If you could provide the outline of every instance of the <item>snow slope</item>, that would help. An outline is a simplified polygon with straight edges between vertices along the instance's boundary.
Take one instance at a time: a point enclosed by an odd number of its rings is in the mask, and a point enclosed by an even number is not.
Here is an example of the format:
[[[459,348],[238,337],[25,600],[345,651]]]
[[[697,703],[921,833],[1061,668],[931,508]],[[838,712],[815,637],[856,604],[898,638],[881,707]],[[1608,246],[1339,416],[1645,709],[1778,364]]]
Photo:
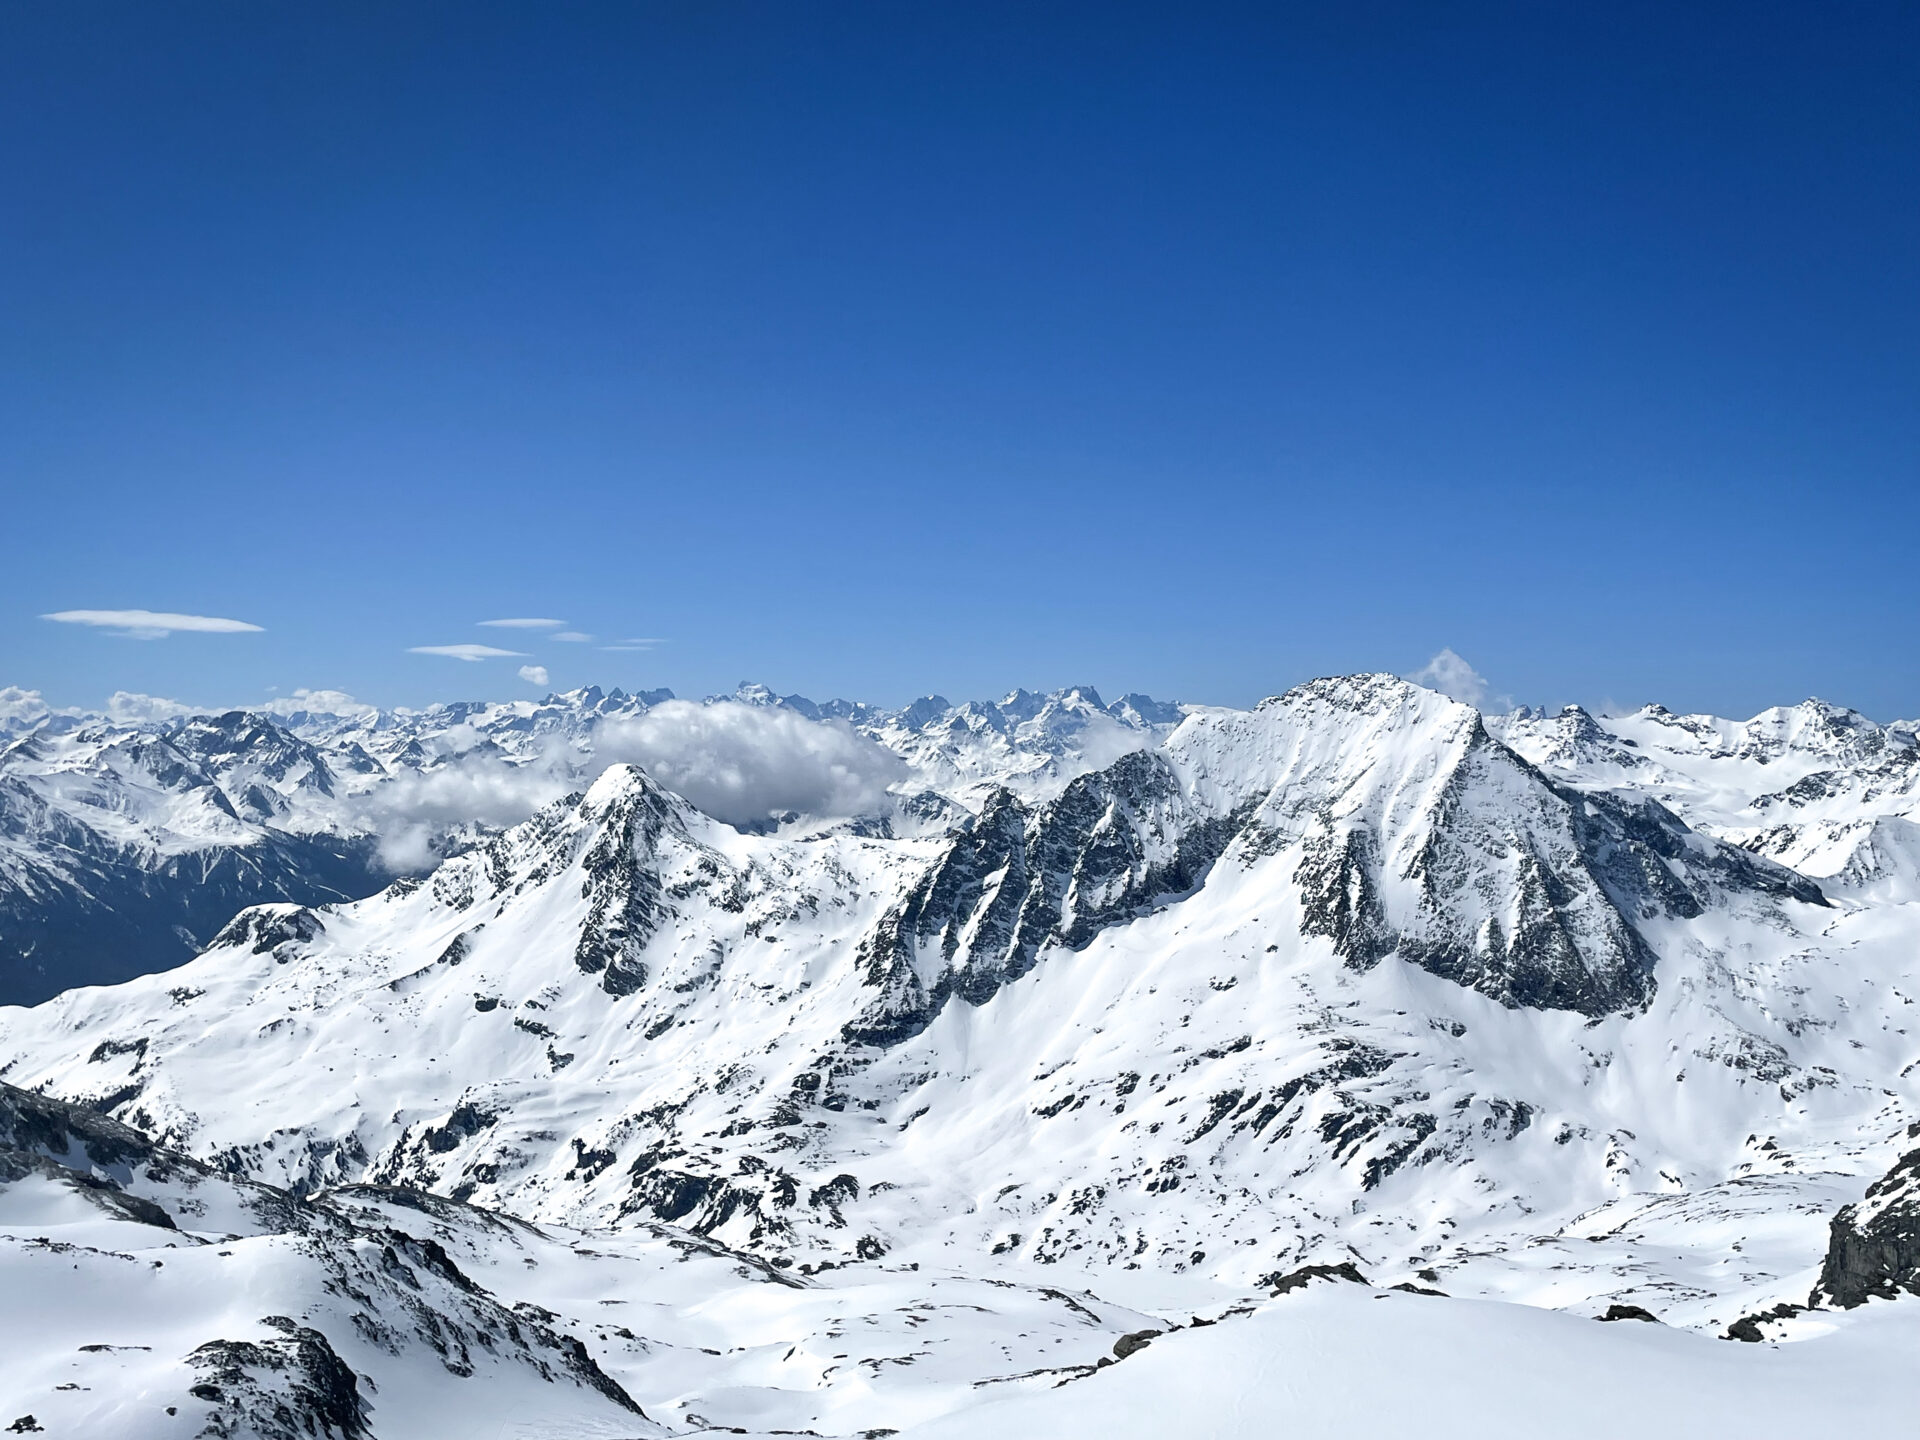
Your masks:
[[[1230,1437],[1273,1434],[1684,1435],[1727,1426],[1755,1436],[1899,1432],[1920,1395],[1909,1357],[1920,1309],[1898,1305],[1800,1320],[1801,1344],[1736,1346],[1646,1322],[1603,1325],[1548,1311],[1292,1277],[1275,1296],[1236,1294],[1189,1279],[1112,1276],[1125,1304],[1055,1273],[1010,1264],[981,1277],[878,1262],[801,1279],[691,1233],[651,1223],[591,1234],[538,1226],[416,1191],[352,1185],[306,1199],[221,1175],[100,1117],[0,1086],[0,1295],[35,1303],[1,1308],[0,1411],[16,1434],[443,1440],[480,1434],[545,1439],[705,1433],[950,1436],[1025,1434]]]
[[[1640,1322],[1602,1325],[1526,1307],[1410,1295],[1352,1285],[1324,1284],[1266,1303],[1237,1323],[1168,1335],[1091,1382],[1007,1397],[911,1432],[916,1440],[951,1440],[994,1435],[1043,1435],[1062,1440],[1158,1440],[1172,1436],[1257,1440],[1280,1434],[1307,1440],[1416,1435],[1441,1440],[1611,1440],[1622,1435],[1674,1437],[1729,1433],[1757,1437],[1903,1433],[1920,1405],[1920,1374],[1911,1363],[1920,1313],[1861,1315],[1838,1334],[1780,1349],[1726,1344]]]

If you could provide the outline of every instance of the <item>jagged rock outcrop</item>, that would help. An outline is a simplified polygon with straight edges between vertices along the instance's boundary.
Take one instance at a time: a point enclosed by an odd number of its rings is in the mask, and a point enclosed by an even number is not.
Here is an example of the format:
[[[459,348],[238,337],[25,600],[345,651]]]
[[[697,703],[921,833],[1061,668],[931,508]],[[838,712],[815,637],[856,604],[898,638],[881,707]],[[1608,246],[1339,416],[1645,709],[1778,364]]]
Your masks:
[[[580,807],[581,819],[598,827],[582,860],[583,892],[589,906],[574,953],[575,963],[585,973],[598,975],[603,989],[612,996],[629,995],[646,984],[648,973],[642,957],[649,940],[669,912],[654,854],[661,837],[671,829],[685,836],[675,800],[635,766],[617,766],[598,782]]]
[[[880,824],[725,825],[627,765],[436,868],[358,904],[249,911],[188,974],[67,996],[41,1011],[0,1011],[0,1063],[9,1078],[97,1103],[203,1157],[301,1195],[371,1178],[568,1224],[674,1223],[793,1267],[857,1263],[934,1231],[1034,1262],[1187,1267],[1239,1284],[1313,1259],[1334,1235],[1366,1237],[1364,1214],[1474,1190],[1481,1233],[1594,1197],[1711,1183],[1734,1160],[1663,1133],[1675,1097],[1758,1131],[1786,1099],[1820,1089],[1824,1115],[1884,1105],[1874,1059],[1906,952],[1859,907],[1825,908],[1818,885],[1691,826],[1646,793],[1552,774],[1515,752],[1473,709],[1387,675],[1313,681],[1248,712],[1187,707],[1171,735],[1140,731],[1098,769],[1068,775],[1086,756],[1041,749],[1060,783],[917,789]],[[986,748],[1034,726],[1120,724],[1085,690],[936,715]],[[1432,1202],[1396,1259],[1458,1244]],[[369,754],[406,748],[368,735]]]
[[[1080,949],[1102,930],[1197,886],[1234,833],[1235,819],[1194,812],[1171,764],[1156,752],[1129,753],[1104,770],[1074,779],[1052,803],[1030,808],[1007,790],[998,791],[903,902],[863,940],[860,960],[867,982],[880,994],[844,1031],[855,1042],[886,1045],[920,1032],[952,996],[978,1006],[1031,969],[1041,949],[1051,943]]]
[[[1831,1222],[1829,1246],[1810,1304],[1850,1309],[1874,1298],[1891,1298],[1903,1292],[1920,1296],[1920,1148],[1908,1152],[1868,1188],[1861,1202],[1844,1207]],[[1909,1139],[1920,1135],[1919,1123],[1909,1131]]]

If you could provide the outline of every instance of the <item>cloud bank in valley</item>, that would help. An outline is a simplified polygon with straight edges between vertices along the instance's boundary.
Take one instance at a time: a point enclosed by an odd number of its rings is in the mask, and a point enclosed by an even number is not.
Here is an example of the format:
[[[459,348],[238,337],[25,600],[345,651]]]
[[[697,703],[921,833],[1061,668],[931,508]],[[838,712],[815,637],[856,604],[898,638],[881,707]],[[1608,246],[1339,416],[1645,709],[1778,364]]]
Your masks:
[[[788,710],[725,702],[707,705],[675,700],[658,705],[636,719],[602,727],[596,736],[596,761],[601,767],[624,760],[639,764],[657,780],[706,813],[731,824],[750,824],[790,812],[826,816],[847,816],[873,812],[887,806],[887,787],[908,775],[904,760],[839,721],[813,721]]]
[[[730,825],[751,826],[793,812],[829,819],[874,813],[889,806],[888,786],[908,776],[906,761],[839,721],[812,721],[791,711],[723,702],[711,704],[669,701],[634,719],[602,725],[594,734],[591,753],[557,739],[535,762],[510,764],[471,731],[471,748],[424,772],[404,774],[366,796],[364,821],[380,836],[383,858],[394,870],[418,870],[434,862],[432,838],[450,828],[500,828],[524,820],[539,807],[585,787],[614,763],[634,763],[705,813]],[[459,747],[457,730],[442,737]]]

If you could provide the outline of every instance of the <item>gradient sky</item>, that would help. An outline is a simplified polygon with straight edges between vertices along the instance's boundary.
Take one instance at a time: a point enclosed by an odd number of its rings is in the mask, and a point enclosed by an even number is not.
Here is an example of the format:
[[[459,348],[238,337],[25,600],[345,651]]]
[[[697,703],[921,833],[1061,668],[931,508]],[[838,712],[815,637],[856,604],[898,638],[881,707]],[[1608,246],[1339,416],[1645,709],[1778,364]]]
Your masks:
[[[1748,712],[1815,693],[1884,719],[1920,713],[1914,558],[1920,535],[1920,11],[1909,5],[1468,5],[258,4],[232,4],[13,5],[0,14],[0,681],[91,706],[119,688],[226,705],[322,686],[385,704],[536,692],[515,667],[544,664],[552,682],[719,691],[742,679],[890,703],[1077,683],[1241,704],[1320,672],[1416,668],[1446,645],[1515,699]],[[241,619],[261,631],[133,638],[42,614],[132,608]],[[559,618],[593,642],[476,626],[506,617]],[[464,643],[528,652],[474,664],[410,649]]]

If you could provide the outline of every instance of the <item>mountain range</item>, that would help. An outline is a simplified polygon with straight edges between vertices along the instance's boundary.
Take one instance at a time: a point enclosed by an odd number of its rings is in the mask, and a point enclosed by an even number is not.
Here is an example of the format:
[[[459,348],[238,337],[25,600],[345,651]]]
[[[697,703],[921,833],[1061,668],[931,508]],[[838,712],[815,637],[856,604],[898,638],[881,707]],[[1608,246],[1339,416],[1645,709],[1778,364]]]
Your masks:
[[[73,1320],[15,1342],[23,1411],[48,1432],[150,1434],[456,1435],[495,1400],[520,1434],[816,1433],[1245,1433],[1285,1418],[1223,1395],[1205,1432],[1178,1371],[1245,1392],[1248,1358],[1311,1334],[1327,1355],[1319,1385],[1371,1383],[1375,1328],[1423,1362],[1516,1356],[1593,1388],[1622,1366],[1646,1372],[1654,1422],[1712,1396],[1715,1421],[1767,1435],[1910,1416],[1920,1288],[1920,745],[1914,730],[1813,701],[1752,717],[1481,711],[1387,674],[1316,679],[1245,711],[1067,691],[955,706],[935,696],[895,712],[743,689],[704,704],[595,691],[416,712],[225,714],[130,728],[89,716],[46,719],[0,753],[6,928],[18,1007],[0,1010],[5,1263]],[[1578,1433],[1529,1382],[1480,1403],[1478,1434]],[[1301,1418],[1333,1394],[1276,1371]],[[107,1324],[111,1297],[139,1272],[138,1300]],[[238,1311],[216,1276],[245,1274]]]

